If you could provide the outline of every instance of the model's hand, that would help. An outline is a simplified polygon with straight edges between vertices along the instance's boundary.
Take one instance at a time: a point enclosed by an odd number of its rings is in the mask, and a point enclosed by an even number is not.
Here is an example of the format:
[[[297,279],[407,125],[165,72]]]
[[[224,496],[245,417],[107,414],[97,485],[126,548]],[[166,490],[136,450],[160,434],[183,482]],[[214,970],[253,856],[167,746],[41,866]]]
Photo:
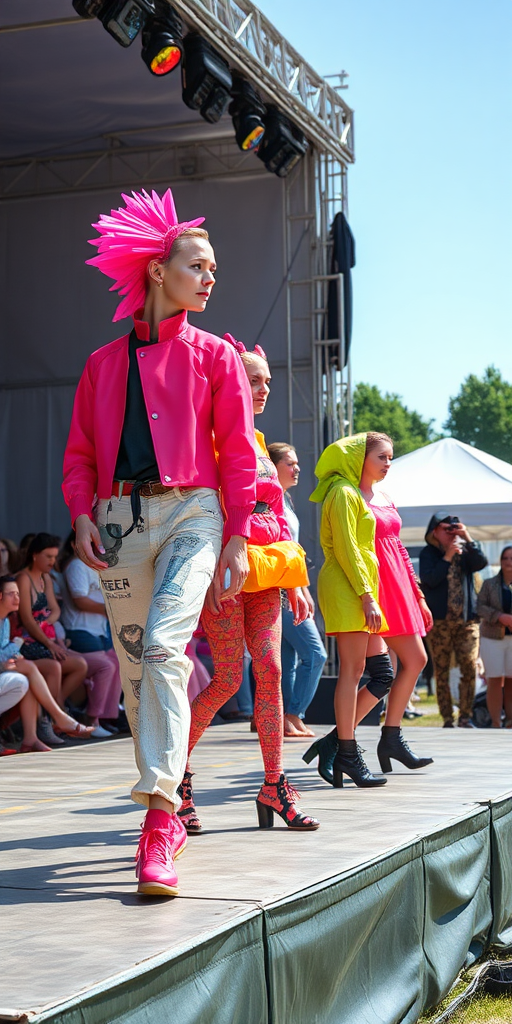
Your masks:
[[[221,600],[217,600],[216,594],[215,579],[210,585],[206,594],[204,605],[204,608],[212,614],[212,615],[217,616],[223,612]]]
[[[432,614],[425,599],[426,598],[420,598],[418,602],[426,632],[428,632],[432,629],[433,625],[433,619]]]
[[[222,551],[213,581],[214,601],[216,607],[221,610],[222,602],[232,599],[241,591],[249,572],[249,565],[247,555],[247,541],[245,537],[237,536],[232,536]],[[230,573],[229,585],[225,588],[225,578],[227,568]]]
[[[380,631],[382,623],[382,615],[379,606],[370,593],[365,593],[361,597],[366,624],[371,634],[372,633],[377,633]]]
[[[293,621],[294,625],[298,625],[307,619],[309,614],[308,604],[302,592],[301,588],[287,589],[287,594],[293,616]]]
[[[503,613],[499,616],[498,620],[501,624],[510,629],[512,629],[512,614]]]
[[[308,607],[308,615],[310,618],[314,618],[315,612],[315,603],[310,592],[308,587],[302,587],[302,593],[307,603]]]
[[[102,544],[99,532],[96,526],[87,515],[82,514],[76,517],[75,523],[76,545],[76,553],[83,562],[91,568],[97,571],[108,568],[108,564],[100,560],[94,552],[94,548],[101,554],[105,554],[105,550]]]

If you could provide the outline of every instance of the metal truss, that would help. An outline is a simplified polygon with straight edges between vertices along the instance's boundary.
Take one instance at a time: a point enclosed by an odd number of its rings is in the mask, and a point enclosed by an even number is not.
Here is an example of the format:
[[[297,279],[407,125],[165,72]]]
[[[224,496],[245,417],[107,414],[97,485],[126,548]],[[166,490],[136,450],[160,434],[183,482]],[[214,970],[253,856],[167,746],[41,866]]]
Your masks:
[[[164,140],[160,143],[141,145],[127,145],[123,137],[131,133],[117,133],[102,138],[103,148],[74,154],[59,154],[35,158],[21,157],[0,161],[0,202],[37,196],[104,191],[120,188],[139,187],[147,182],[153,185],[173,181],[222,178],[235,176],[260,177],[268,173],[261,162],[253,159],[255,155],[239,151],[232,134],[190,141]],[[139,136],[144,133],[137,130]]]
[[[285,184],[286,205],[284,220],[287,279],[287,360],[288,440],[297,447],[306,479],[313,480],[315,464],[324,447],[352,430],[350,363],[345,366],[344,341],[343,276],[330,273],[332,247],[331,226],[338,211],[348,212],[346,166],[329,153],[314,150],[308,154]],[[301,532],[307,550],[317,568],[322,564],[323,557],[319,541],[320,507],[310,508],[301,517]],[[331,281],[337,284],[339,317],[336,337],[327,337],[328,288]],[[326,637],[328,658],[324,672],[333,675],[337,670],[334,638]]]
[[[317,459],[324,446],[352,430],[350,363],[345,359],[344,338],[343,275],[330,273],[332,246],[331,227],[337,212],[347,212],[346,171],[344,165],[327,154],[314,151],[302,162],[296,176],[286,180],[285,243],[287,278],[288,424],[288,433],[292,443],[299,423],[309,423],[310,444]],[[337,286],[339,318],[335,337],[327,337],[328,289],[333,280]],[[303,361],[307,351],[310,365]]]
[[[353,128],[353,112],[340,96],[338,89],[343,90],[346,71],[338,74],[340,82],[337,88],[332,86],[307,63],[250,0],[172,0],[174,6],[183,16],[186,23],[209,39],[231,64],[246,74],[261,91],[291,117],[311,141],[345,165],[354,162]],[[80,24],[81,18],[65,18],[0,26],[0,33],[8,33]]]
[[[250,0],[174,0],[173,6],[180,10],[187,22],[208,38],[225,57],[253,80],[254,85],[261,90],[292,118],[310,140],[344,164],[354,162],[353,133],[353,112],[336,90],[307,63]]]

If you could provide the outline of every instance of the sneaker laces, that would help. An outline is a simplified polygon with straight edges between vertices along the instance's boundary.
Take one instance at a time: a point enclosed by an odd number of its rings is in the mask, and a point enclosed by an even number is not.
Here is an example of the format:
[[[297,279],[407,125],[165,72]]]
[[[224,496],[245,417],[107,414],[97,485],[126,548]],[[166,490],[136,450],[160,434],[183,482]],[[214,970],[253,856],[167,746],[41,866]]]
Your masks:
[[[135,857],[137,863],[141,857],[147,858],[150,847],[152,855],[156,854],[163,864],[167,863],[170,835],[169,830],[156,827],[148,830],[143,829]]]

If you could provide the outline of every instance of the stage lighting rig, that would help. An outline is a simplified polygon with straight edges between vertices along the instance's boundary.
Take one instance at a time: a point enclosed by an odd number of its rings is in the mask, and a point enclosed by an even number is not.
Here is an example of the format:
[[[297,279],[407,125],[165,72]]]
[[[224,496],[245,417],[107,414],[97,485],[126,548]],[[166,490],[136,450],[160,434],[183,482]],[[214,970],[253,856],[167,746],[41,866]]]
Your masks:
[[[166,0],[154,0],[155,6],[155,15],[147,20],[142,32],[142,58],[152,74],[159,76],[167,75],[180,63],[183,53],[182,40],[182,24],[179,16]]]
[[[148,17],[155,14],[154,0],[73,0],[73,7],[82,18],[97,18],[122,47],[129,47],[133,41],[143,27]]]
[[[264,163],[268,170],[280,177],[285,177],[305,154],[309,146],[307,140],[301,131],[274,105],[268,105],[266,109],[265,126],[265,133],[256,154]]]
[[[232,118],[235,131],[236,141],[240,149],[244,151],[255,150],[260,144],[265,131],[265,118],[266,112],[265,107],[259,95],[249,82],[239,72],[232,72],[233,84],[231,92],[232,101],[229,107],[229,113]]]
[[[184,59],[182,66],[183,101],[191,109],[199,110],[204,119],[211,123],[219,121],[229,102],[232,85],[232,78],[228,63],[223,58],[205,39],[196,33],[190,33],[183,39]]]

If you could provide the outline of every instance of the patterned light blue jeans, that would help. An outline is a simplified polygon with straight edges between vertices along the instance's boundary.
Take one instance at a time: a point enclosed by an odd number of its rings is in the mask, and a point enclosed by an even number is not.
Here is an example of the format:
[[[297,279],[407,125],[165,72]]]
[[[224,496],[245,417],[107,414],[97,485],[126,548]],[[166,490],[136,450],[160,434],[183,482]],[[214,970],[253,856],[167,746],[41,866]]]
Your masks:
[[[190,719],[187,687],[191,664],[184,651],[196,627],[221,549],[223,522],[217,491],[206,488],[170,488],[168,494],[141,497],[142,524],[123,538],[132,521],[130,497],[103,499],[97,502],[95,517],[109,565],[100,575],[115,648],[120,664],[126,711],[135,744],[135,755],[140,778],[132,790],[132,799],[148,807],[150,794],[159,795],[170,801],[177,811],[181,802],[177,792],[185,768]]]

